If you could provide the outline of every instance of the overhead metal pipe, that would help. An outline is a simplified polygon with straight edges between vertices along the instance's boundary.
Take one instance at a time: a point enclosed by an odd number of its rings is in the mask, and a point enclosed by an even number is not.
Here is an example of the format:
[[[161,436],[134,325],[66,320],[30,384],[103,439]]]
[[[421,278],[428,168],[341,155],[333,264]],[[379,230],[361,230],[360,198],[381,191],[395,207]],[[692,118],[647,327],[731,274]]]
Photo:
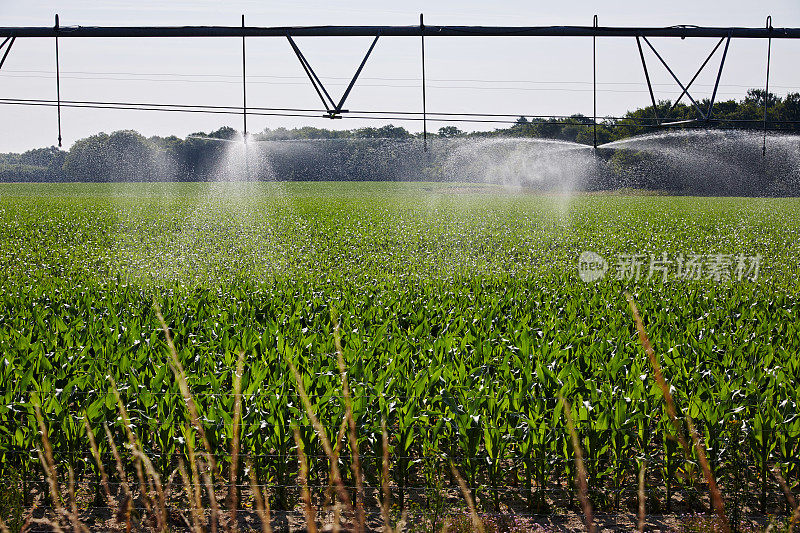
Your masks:
[[[111,38],[126,37],[243,37],[275,37],[376,36],[437,37],[499,36],[582,37],[666,37],[689,38],[696,37],[717,38],[730,36],[734,38],[800,39],[800,28],[703,27],[695,26],[645,27],[545,26],[457,26],[415,25],[411,26],[297,26],[263,27],[217,26],[127,26],[119,27],[77,26],[56,28],[50,27],[0,27],[0,37],[53,38],[57,33],[60,38],[76,37],[87,38],[107,37]]]

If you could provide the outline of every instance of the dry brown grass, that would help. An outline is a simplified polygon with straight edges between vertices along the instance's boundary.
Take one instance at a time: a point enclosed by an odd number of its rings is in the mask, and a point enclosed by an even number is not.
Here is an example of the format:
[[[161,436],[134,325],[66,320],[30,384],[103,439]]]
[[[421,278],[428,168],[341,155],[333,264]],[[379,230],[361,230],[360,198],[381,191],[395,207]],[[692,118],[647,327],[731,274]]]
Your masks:
[[[244,366],[244,352],[240,351],[238,356],[236,370],[233,379],[234,405],[234,411],[232,425],[232,430],[233,436],[231,444],[231,463],[229,489],[228,494],[231,526],[234,533],[238,531],[237,513],[239,492],[238,487],[238,466],[240,442],[240,431],[242,404],[241,383]]]
[[[791,489],[777,466],[773,469],[773,473],[780,485],[789,504],[793,510],[791,519],[787,528],[788,533],[792,533],[796,524],[800,522],[800,506],[795,499]]]
[[[273,533],[271,525],[271,517],[268,497],[258,484],[256,477],[255,470],[252,465],[248,465],[248,469],[250,477],[250,485],[255,507],[261,524],[262,533]]]
[[[308,465],[303,443],[298,429],[294,426],[293,430],[294,438],[297,446],[297,450],[299,469],[299,479],[301,486],[301,494],[303,502],[306,521],[306,527],[310,533],[316,533],[317,529],[316,518],[316,513],[311,498],[310,491],[308,485]]]
[[[292,361],[288,361],[289,365],[297,386],[297,390],[300,396],[306,414],[311,422],[313,428],[322,445],[324,453],[328,457],[330,465],[330,482],[336,490],[341,503],[347,507],[351,507],[349,495],[344,485],[338,465],[338,455],[333,448],[324,428],[315,414],[300,374]],[[339,435],[344,432],[340,429]]]
[[[638,506],[637,527],[638,531],[642,532],[644,531],[646,515],[646,499],[645,484],[646,464],[646,460],[643,460],[640,466],[638,477],[638,489],[637,493],[638,501]]]
[[[162,314],[158,303],[154,301],[154,307],[157,318],[164,333],[170,358],[171,368],[175,376],[189,414],[190,421],[200,437],[204,447],[203,457],[205,464],[198,460],[199,470],[207,490],[211,508],[211,533],[217,533],[220,514],[219,506],[213,487],[212,473],[218,471],[211,446],[189,387],[187,376],[176,350],[170,330]]]
[[[93,457],[98,467],[99,474],[107,505],[111,508],[116,507],[116,503],[111,494],[107,475],[96,441],[93,429],[92,429],[87,416],[84,416],[83,419],[92,452]]]
[[[569,433],[575,459],[576,474],[575,478],[576,490],[579,501],[583,512],[586,529],[589,533],[596,533],[593,517],[593,512],[588,492],[587,472],[584,465],[582,449],[580,443],[574,424],[570,403],[559,394],[559,403],[561,404]]]
[[[457,481],[462,494],[468,506],[473,525],[477,533],[485,533],[485,528],[483,522],[477,512],[477,510],[469,488],[463,478],[458,471],[454,464],[450,461],[450,468],[453,476]]]
[[[688,456],[688,445],[683,437],[683,430],[677,416],[677,412],[670,388],[663,375],[661,367],[645,329],[633,296],[626,292],[626,297],[635,321],[639,339],[648,357],[653,369],[654,380],[663,394],[668,414],[675,430],[675,437],[682,446],[684,453]],[[720,520],[723,533],[728,533],[731,529],[725,511],[723,498],[709,465],[705,451],[691,418],[687,414],[685,418],[688,431],[694,443],[694,448],[707,483],[712,504]]]
[[[350,446],[352,462],[351,468],[356,481],[356,499],[357,531],[363,531],[365,527],[364,498],[364,489],[363,474],[360,461],[358,445],[357,430],[352,408],[352,399],[347,378],[347,372],[342,349],[338,326],[338,321],[334,321],[334,339],[345,404],[345,417],[348,427],[348,438]]]

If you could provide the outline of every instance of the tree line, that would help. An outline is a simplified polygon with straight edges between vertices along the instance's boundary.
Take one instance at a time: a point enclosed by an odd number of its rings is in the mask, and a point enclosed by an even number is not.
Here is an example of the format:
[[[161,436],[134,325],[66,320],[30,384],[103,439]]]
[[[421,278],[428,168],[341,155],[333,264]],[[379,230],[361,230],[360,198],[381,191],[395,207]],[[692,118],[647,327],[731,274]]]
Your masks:
[[[54,147],[33,149],[23,153],[0,153],[0,181],[198,181],[217,179],[224,168],[239,165],[236,172],[247,172],[257,179],[296,180],[331,179],[435,179],[443,154],[430,156],[410,149],[420,143],[420,135],[392,125],[346,130],[335,130],[311,127],[266,129],[249,137],[250,152],[244,160],[231,151],[241,150],[241,143],[224,142],[240,140],[240,134],[231,127],[223,127],[209,133],[199,132],[182,139],[175,136],[147,138],[133,130],[96,134],[78,141],[67,151]],[[700,115],[694,105],[667,101],[630,111],[620,118],[606,118],[598,122],[596,129],[598,145],[662,129],[655,118],[678,128],[695,127],[757,129],[763,128],[765,98],[767,102],[767,126],[789,132],[800,132],[800,93],[790,93],[784,97],[752,88],[743,99],[716,102],[711,122],[681,122],[694,120]],[[432,145],[439,139],[518,137],[553,139],[589,144],[594,142],[595,129],[592,117],[576,114],[569,117],[548,119],[520,117],[511,126],[488,131],[466,132],[454,126],[444,126],[430,136]],[[702,100],[697,103],[705,112],[710,101]]]

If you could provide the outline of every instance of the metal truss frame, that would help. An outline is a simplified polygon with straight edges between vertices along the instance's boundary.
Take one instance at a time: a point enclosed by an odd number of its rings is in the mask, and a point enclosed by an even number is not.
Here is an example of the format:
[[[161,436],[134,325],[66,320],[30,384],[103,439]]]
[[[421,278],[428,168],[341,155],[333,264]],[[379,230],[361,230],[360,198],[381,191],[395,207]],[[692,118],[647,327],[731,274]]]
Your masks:
[[[140,26],[132,27],[60,26],[57,14],[54,27],[0,27],[1,69],[17,38],[54,38],[55,50],[59,146],[61,146],[61,111],[58,38],[148,38],[171,37],[240,37],[242,41],[242,110],[244,139],[247,140],[246,37],[285,37],[325,108],[324,118],[339,119],[348,111],[344,106],[380,37],[420,37],[422,76],[421,90],[424,149],[428,146],[427,123],[425,48],[425,37],[473,37],[484,36],[527,37],[592,37],[593,115],[593,144],[597,148],[597,80],[596,37],[634,37],[636,42],[653,109],[655,126],[673,126],[688,122],[710,122],[731,39],[768,39],[765,91],[768,95],[772,39],[800,39],[800,28],[774,28],[770,16],[764,28],[748,27],[702,27],[687,25],[664,27],[601,27],[595,14],[592,26],[451,26],[425,25],[421,14],[418,25],[406,26],[321,26],[255,27],[246,26],[243,14],[241,26]],[[338,102],[334,100],[295,41],[296,37],[340,37],[345,36],[370,36],[374,38],[362,60]],[[688,83],[684,85],[649,39],[655,37],[690,38],[718,38],[717,42]],[[663,117],[659,111],[642,45],[643,41],[683,91]],[[690,92],[692,85],[719,49],[725,43],[708,109],[704,110]],[[685,96],[688,98],[700,118],[674,122],[663,121]],[[764,153],[766,149],[766,138],[769,98],[764,98]]]

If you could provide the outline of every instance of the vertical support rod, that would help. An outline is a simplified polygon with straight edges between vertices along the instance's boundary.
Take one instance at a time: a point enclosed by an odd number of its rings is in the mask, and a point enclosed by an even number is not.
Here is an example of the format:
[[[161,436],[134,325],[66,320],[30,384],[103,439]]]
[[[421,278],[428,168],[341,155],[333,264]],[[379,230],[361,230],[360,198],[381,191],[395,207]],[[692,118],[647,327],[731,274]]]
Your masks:
[[[58,134],[58,146],[62,147],[61,113],[60,86],[60,76],[59,53],[58,37],[57,33],[59,29],[59,15],[55,14],[55,29],[56,33],[55,42],[55,51],[56,73],[57,104]]]
[[[424,25],[423,14],[420,14],[421,42],[421,56],[422,78],[422,96],[423,118],[423,148],[426,153],[427,151],[427,127],[426,104],[426,80],[425,57]]]
[[[247,104],[246,81],[246,57],[245,16],[243,13],[241,18],[242,26],[242,79],[243,101],[243,137],[246,174],[245,179],[249,181],[250,177],[249,152],[248,145],[247,118]]]
[[[643,52],[640,39],[638,35],[636,37],[636,41],[644,72],[650,95],[657,126],[661,123],[659,116],[658,110],[654,96],[652,85]]]
[[[247,131],[247,102],[246,79],[246,60],[245,27],[245,16],[243,13],[241,18],[242,26],[242,80],[243,102],[243,134],[246,141]]]
[[[596,35],[598,24],[598,16],[594,14],[593,23],[594,28],[593,41],[593,147],[597,149],[597,92],[596,69]]]
[[[765,157],[766,153],[767,120],[769,92],[769,80],[771,56],[771,36],[768,39],[768,49],[766,67],[766,77],[765,88],[764,105],[763,128],[762,157]],[[772,31],[772,25],[771,16],[768,15],[766,25],[768,30]]]

